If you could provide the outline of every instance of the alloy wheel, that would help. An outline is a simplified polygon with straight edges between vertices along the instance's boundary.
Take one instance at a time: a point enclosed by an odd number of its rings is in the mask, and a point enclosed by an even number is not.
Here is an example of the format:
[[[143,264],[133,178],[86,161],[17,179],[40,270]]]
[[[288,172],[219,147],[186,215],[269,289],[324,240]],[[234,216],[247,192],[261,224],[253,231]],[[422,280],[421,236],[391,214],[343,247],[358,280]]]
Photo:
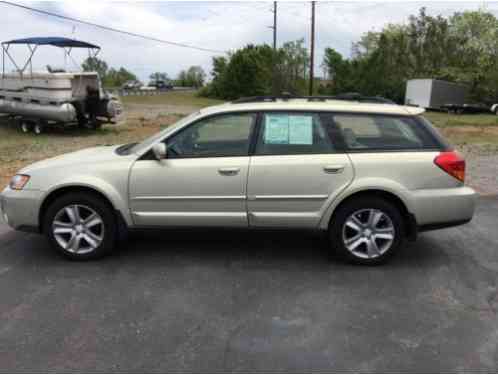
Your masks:
[[[93,251],[99,247],[104,238],[104,223],[102,217],[94,210],[88,206],[80,205],[71,205],[63,208],[57,213],[52,224],[52,229],[54,237],[58,244],[65,250],[72,253],[85,254]]]
[[[396,233],[392,220],[386,213],[378,209],[368,208],[359,210],[350,215],[344,223],[342,233],[343,242],[346,249],[357,257],[368,259],[379,257],[388,251],[391,247],[394,241]]]

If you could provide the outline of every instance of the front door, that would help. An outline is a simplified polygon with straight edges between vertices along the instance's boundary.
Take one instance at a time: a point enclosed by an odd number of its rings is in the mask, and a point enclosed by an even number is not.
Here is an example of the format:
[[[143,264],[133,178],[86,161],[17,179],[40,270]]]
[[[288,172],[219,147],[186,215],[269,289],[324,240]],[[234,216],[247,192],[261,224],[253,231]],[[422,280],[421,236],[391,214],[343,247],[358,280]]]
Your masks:
[[[253,227],[287,227],[316,228],[323,214],[333,200],[353,180],[353,169],[349,158],[345,153],[337,152],[331,139],[326,117],[315,113],[283,112],[263,113],[254,155],[251,159],[248,183],[248,207],[249,225]]]
[[[135,224],[141,226],[210,226],[247,227],[246,191],[249,162],[249,153],[250,139],[255,125],[256,115],[251,113],[239,113],[219,115],[199,120],[183,129],[166,140],[168,153],[166,159],[160,161],[154,160],[138,160],[132,168],[130,179],[130,204]]]

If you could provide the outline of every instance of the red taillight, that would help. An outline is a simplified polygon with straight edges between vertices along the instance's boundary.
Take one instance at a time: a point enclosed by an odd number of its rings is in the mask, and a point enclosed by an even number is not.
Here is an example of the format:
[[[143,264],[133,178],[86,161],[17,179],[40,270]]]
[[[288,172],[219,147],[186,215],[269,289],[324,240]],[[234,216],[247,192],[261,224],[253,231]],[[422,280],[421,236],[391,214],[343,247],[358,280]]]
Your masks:
[[[455,151],[451,151],[447,152],[442,152],[434,159],[434,163],[448,174],[461,181],[464,182],[465,176],[465,161],[463,157],[459,153]]]

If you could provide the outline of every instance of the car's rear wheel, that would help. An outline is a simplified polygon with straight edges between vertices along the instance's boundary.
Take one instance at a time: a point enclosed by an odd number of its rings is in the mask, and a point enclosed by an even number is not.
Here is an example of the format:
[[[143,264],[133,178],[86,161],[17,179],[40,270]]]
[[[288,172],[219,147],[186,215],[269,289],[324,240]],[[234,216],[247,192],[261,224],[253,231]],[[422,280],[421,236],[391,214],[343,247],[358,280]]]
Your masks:
[[[333,248],[347,260],[358,264],[373,265],[382,263],[389,259],[398,249],[402,244],[404,236],[404,228],[402,216],[396,206],[382,198],[365,196],[357,199],[353,199],[340,206],[334,216],[330,229],[330,234]]]
[[[61,196],[50,205],[44,217],[43,229],[55,249],[63,255],[71,259],[78,260],[94,259],[105,255],[113,249],[116,241],[116,219],[112,209],[107,202],[94,194],[86,193],[75,193]]]

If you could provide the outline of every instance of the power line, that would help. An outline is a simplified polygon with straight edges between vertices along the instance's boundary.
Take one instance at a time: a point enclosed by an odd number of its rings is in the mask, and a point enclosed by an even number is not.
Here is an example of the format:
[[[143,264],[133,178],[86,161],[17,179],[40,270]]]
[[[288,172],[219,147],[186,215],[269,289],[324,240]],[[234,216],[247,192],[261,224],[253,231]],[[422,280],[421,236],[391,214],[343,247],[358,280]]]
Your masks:
[[[188,48],[206,52],[219,53],[225,54],[228,52],[225,51],[210,49],[182,43],[169,41],[145,35],[135,33],[106,26],[82,20],[71,17],[58,14],[34,8],[14,3],[7,1],[0,1],[3,4],[20,8],[30,11],[62,19],[87,25],[109,31],[124,34],[135,37],[149,40],[161,43],[175,46],[184,48]]]

